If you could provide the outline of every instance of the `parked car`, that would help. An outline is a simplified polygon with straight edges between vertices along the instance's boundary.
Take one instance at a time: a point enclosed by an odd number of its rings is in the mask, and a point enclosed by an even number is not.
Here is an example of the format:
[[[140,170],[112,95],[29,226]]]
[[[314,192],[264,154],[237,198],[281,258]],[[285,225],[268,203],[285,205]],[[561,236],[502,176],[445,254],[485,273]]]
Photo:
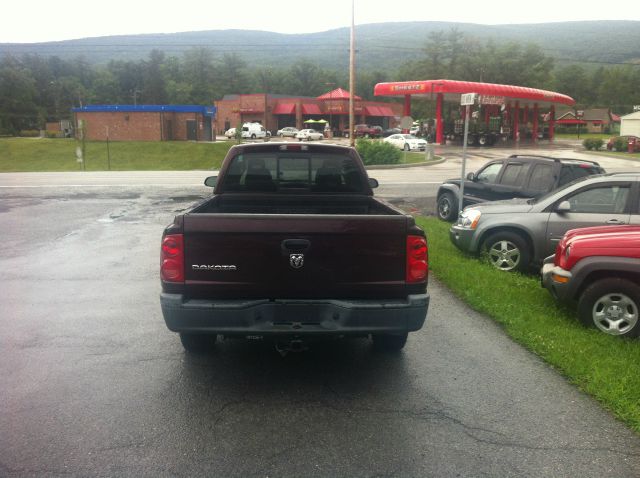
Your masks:
[[[569,230],[558,244],[555,254],[546,259],[541,271],[542,277],[542,284],[558,301],[576,305],[579,319],[585,326],[593,326],[606,334],[629,337],[637,337],[640,333],[640,226],[606,226]]]
[[[295,137],[299,130],[297,128],[293,127],[285,127],[278,130],[277,131],[277,136],[282,137]]]
[[[595,174],[601,174],[606,171],[596,162],[582,160],[553,158],[544,156],[526,155],[512,155],[507,158],[488,162],[477,172],[468,174],[464,184],[464,207],[482,202],[515,198],[537,198],[553,190],[578,178]],[[437,194],[437,213],[439,218],[446,221],[452,221],[457,217],[460,186],[460,178],[446,180],[439,188]]]
[[[399,134],[402,133],[402,129],[400,128],[388,128],[390,129],[383,130],[382,135],[384,137],[388,137],[395,134]]]
[[[229,129],[223,134],[230,139],[235,137],[236,135],[236,128],[234,127]]]
[[[555,251],[556,246],[566,232],[573,228],[605,225],[640,224],[640,213],[638,200],[640,173],[615,173],[588,176],[570,183],[537,199],[516,199],[484,203],[466,208],[461,214],[458,220],[450,229],[450,240],[461,250],[476,254],[485,252],[493,266],[503,271],[528,270],[531,264],[539,264]]]
[[[426,150],[427,142],[423,139],[418,138],[413,135],[409,134],[395,134],[383,139],[384,142],[391,144],[403,150],[408,151],[422,151]]]
[[[608,151],[620,151],[627,152],[629,147],[630,142],[632,145],[632,152],[640,152],[640,137],[632,135],[627,135],[623,136],[616,136],[609,139],[606,146]],[[621,149],[620,145],[623,145]]]
[[[324,137],[323,133],[317,131],[312,129],[304,129],[297,132],[295,136],[300,142],[304,140],[308,141],[313,140],[320,140]]]

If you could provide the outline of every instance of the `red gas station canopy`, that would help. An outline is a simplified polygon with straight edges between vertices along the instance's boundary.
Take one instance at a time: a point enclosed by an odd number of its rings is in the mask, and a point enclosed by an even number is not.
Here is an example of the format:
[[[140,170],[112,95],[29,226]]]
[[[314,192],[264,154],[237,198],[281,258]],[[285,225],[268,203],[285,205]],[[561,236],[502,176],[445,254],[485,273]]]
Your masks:
[[[379,83],[374,87],[374,96],[427,96],[434,95],[442,93],[445,101],[455,101],[459,102],[461,94],[472,93],[489,96],[504,97],[506,101],[518,101],[521,106],[537,104],[541,107],[557,103],[571,106],[575,104],[574,99],[564,94],[538,89],[519,86],[440,79],[435,80]]]

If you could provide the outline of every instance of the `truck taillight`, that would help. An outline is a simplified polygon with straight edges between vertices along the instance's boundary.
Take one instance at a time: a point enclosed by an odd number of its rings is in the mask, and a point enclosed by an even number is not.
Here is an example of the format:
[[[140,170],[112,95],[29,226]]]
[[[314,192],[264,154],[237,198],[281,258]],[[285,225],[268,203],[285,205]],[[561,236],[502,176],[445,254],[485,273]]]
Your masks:
[[[162,241],[161,252],[161,280],[168,282],[184,282],[184,243],[182,234],[171,234],[165,236]]]
[[[421,236],[408,236],[406,243],[406,283],[413,283],[425,281],[428,273],[428,251],[426,238]]]

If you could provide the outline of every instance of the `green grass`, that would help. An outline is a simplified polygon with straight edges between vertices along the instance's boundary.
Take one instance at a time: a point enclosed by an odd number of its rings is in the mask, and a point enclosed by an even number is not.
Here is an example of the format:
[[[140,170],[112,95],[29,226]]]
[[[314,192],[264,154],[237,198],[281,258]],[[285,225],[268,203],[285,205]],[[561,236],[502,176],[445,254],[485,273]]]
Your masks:
[[[183,170],[218,169],[228,150],[236,142],[222,141],[214,143],[198,143],[182,141],[170,142],[109,142],[110,165],[108,158],[106,142],[85,142],[85,166],[87,171],[120,170]],[[0,138],[0,172],[73,171],[81,170],[82,166],[76,159],[76,149],[79,143],[73,139],[7,138]],[[425,160],[425,153],[406,153],[406,163],[419,163]]]
[[[640,340],[616,338],[582,326],[577,322],[575,309],[560,307],[547,291],[541,287],[538,277],[503,272],[496,270],[484,260],[463,254],[452,245],[448,236],[449,224],[434,218],[417,218],[418,223],[427,231],[429,243],[429,265],[434,274],[458,296],[476,310],[488,315],[503,326],[507,334],[553,366],[581,389],[594,397],[635,431],[640,433]]]
[[[110,170],[178,170],[215,169],[219,167],[227,151],[235,143],[229,142],[205,143],[183,142],[109,142]],[[0,172],[67,171],[76,171],[81,169],[81,164],[76,161],[76,148],[79,144],[72,139],[5,138],[0,140]],[[108,170],[107,142],[85,142],[85,161],[86,171]]]
[[[616,135],[609,134],[595,133],[581,133],[579,136],[575,133],[556,133],[555,136],[556,139],[570,139],[574,140],[576,139],[583,140],[588,138],[591,139],[600,139],[604,140],[605,144],[611,137]]]

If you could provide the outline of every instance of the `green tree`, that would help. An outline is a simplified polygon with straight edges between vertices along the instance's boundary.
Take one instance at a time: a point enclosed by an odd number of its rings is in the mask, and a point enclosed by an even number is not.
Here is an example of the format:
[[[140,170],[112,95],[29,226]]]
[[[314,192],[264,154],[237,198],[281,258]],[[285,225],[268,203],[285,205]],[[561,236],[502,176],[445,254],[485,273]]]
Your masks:
[[[37,105],[35,101],[37,97],[36,83],[29,70],[24,68],[14,57],[5,57],[0,64],[0,133],[15,134],[24,129],[39,129],[43,118],[39,117]]]
[[[168,99],[166,88],[166,82],[162,67],[165,57],[164,53],[156,49],[150,51],[149,60],[143,63],[143,70],[142,97],[145,103],[150,104],[166,104]]]

